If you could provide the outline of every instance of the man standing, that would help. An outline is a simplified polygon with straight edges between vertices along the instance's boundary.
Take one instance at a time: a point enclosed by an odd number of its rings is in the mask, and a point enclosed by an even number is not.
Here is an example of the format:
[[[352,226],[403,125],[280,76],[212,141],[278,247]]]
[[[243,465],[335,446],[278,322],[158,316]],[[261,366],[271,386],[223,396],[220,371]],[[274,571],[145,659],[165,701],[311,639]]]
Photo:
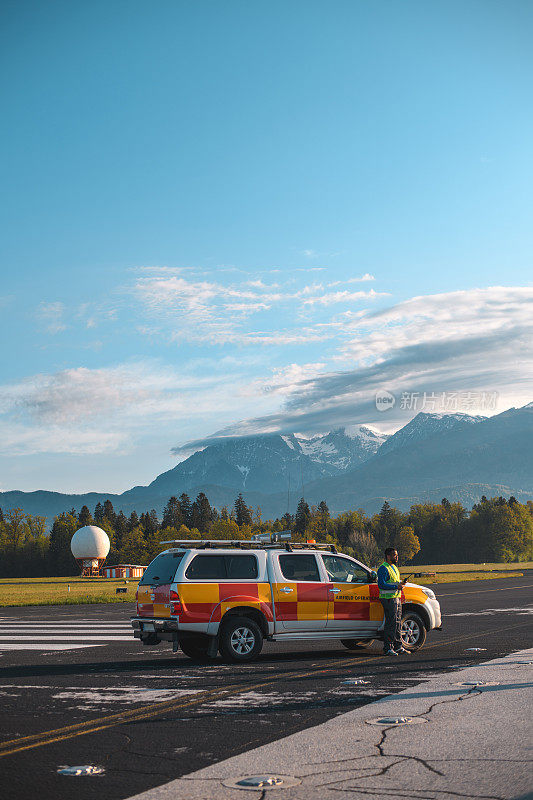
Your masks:
[[[390,547],[385,550],[385,560],[378,569],[378,579],[379,597],[384,609],[385,618],[384,635],[384,655],[396,657],[399,653],[406,654],[410,652],[403,647],[401,639],[401,590],[406,581],[400,579],[400,574],[397,566],[398,562],[398,554],[395,548]]]

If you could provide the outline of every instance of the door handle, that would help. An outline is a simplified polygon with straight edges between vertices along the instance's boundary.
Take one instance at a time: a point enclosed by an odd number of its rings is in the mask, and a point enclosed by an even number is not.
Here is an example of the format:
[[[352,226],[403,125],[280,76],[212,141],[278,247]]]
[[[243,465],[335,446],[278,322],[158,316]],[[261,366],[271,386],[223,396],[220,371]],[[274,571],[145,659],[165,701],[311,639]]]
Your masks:
[[[329,590],[331,593],[335,593],[335,594],[340,592],[341,590],[341,589],[337,587],[334,587],[329,589]]]
[[[283,587],[281,590],[282,592],[287,593],[292,593],[293,591],[293,589],[289,587]]]

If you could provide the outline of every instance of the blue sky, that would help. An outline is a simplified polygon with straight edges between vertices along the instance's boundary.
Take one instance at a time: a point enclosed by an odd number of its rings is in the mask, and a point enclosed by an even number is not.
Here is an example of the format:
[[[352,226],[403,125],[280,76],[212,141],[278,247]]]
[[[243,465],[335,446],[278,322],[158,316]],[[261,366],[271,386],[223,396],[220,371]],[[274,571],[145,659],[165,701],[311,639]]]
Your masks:
[[[229,2],[51,2],[7,2],[2,5],[0,86],[6,123],[0,129],[3,191],[0,304],[3,347],[0,389],[0,488],[119,491],[151,479],[177,462],[171,449],[221,431],[316,430],[357,422],[392,431],[414,414],[413,409],[375,410],[376,391],[496,393],[499,400],[489,413],[532,400],[532,162],[533,8],[530,2]],[[461,410],[488,412],[465,401]]]

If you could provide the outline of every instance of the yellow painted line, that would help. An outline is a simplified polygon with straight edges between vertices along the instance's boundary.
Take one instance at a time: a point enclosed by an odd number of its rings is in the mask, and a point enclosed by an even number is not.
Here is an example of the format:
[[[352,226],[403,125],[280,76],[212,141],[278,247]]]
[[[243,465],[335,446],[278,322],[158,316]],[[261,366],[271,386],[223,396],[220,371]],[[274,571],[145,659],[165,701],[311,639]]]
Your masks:
[[[455,596],[467,594],[478,594],[484,592],[493,592],[510,591],[514,591],[518,589],[527,588],[532,588],[533,584],[528,585],[509,587],[504,587],[489,589],[481,589],[474,591],[460,592],[445,594],[438,593],[438,597],[442,597]]]
[[[138,721],[159,715],[165,712],[197,705],[220,695],[237,695],[274,684],[278,685],[281,677],[277,675],[273,679],[252,684],[236,684],[232,686],[202,692],[187,701],[172,700],[149,704],[139,708],[60,728],[7,741],[0,743],[0,757],[11,755],[16,753],[83,735],[97,732],[117,725]],[[374,656],[367,658],[351,658],[333,662],[321,668],[293,674],[287,677],[291,680],[299,680],[304,678],[329,672],[344,666],[365,664],[382,660],[383,656]],[[451,644],[463,640],[471,639],[474,634],[468,634],[438,642],[423,648],[430,649]],[[494,634],[526,626],[528,622],[484,632],[483,636]]]

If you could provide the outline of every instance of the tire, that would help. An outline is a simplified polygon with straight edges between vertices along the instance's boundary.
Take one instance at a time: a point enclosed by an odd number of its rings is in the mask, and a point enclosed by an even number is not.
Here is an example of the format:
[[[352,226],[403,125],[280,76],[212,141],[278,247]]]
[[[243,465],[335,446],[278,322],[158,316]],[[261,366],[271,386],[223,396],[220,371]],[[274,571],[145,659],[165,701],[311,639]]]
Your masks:
[[[421,648],[425,644],[427,632],[423,621],[420,615],[412,611],[408,611],[402,615],[401,628],[401,637],[403,646],[410,651],[415,651]]]
[[[208,652],[208,642],[207,638],[200,635],[196,636],[192,636],[179,640],[180,647],[184,654],[193,660],[204,661],[209,660]]]
[[[232,616],[222,625],[219,637],[219,647],[222,657],[226,660],[240,663],[254,660],[260,654],[263,644],[263,635],[261,629],[253,620],[243,617]]]
[[[348,649],[352,650],[359,649],[364,649],[370,646],[374,641],[374,639],[361,640],[353,639],[342,639],[341,644]]]

